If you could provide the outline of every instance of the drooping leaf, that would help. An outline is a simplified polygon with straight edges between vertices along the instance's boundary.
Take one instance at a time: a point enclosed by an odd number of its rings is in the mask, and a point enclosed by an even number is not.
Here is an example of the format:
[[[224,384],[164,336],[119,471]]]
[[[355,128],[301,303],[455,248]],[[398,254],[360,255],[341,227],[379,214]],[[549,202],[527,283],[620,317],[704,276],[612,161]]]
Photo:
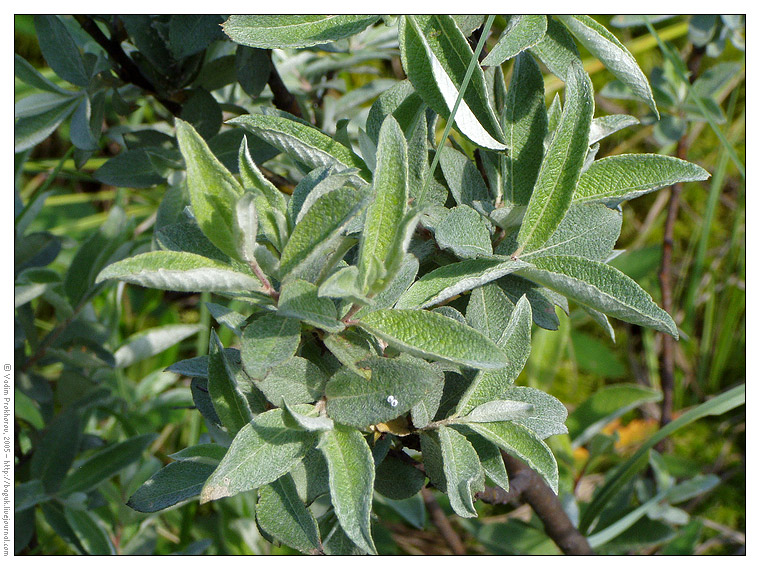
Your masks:
[[[628,50],[612,33],[589,16],[581,15],[558,15],[557,17],[591,53],[604,63],[605,67],[629,87],[636,96],[643,101],[657,114],[658,113],[651,87],[645,75],[638,65],[634,57]]]
[[[224,458],[205,484],[201,493],[201,503],[207,502],[257,488],[274,481],[284,474],[313,447],[316,440],[316,433],[291,429],[286,426],[283,419],[283,409],[274,409],[258,415],[254,420],[242,428],[237,434]]]
[[[399,19],[399,42],[403,65],[409,79],[425,102],[440,115],[447,119],[453,108],[473,53],[466,39],[451,16],[433,15],[429,16],[405,16]],[[480,67],[476,67],[457,112],[455,119],[458,129],[474,143],[484,147],[499,150],[506,148],[503,142],[503,135],[497,119],[489,103],[484,75]]]
[[[136,511],[148,513],[157,512],[199,495],[203,486],[216,467],[216,463],[209,460],[202,460],[194,458],[176,461],[163,467],[149,478],[128,500],[127,505]]]
[[[321,544],[317,524],[314,517],[301,500],[298,495],[296,486],[290,474],[286,474],[275,481],[259,489],[259,498],[256,510],[256,516],[258,523],[264,531],[280,542],[305,553],[321,552]]]
[[[566,99],[562,117],[544,157],[517,239],[521,251],[541,247],[554,232],[561,221],[570,205],[588,147],[589,129],[594,110],[593,90],[589,76],[580,65],[572,64],[568,70]]]
[[[507,356],[509,363],[506,367],[500,370],[492,371],[480,370],[462,396],[457,407],[457,413],[460,415],[468,413],[476,407],[496,399],[501,399],[514,382],[525,364],[530,353],[530,335],[532,320],[531,306],[524,295],[517,303],[512,312],[507,325],[496,344]]]
[[[534,259],[532,266],[521,270],[520,274],[552,289],[579,303],[625,321],[653,328],[669,334],[677,339],[678,333],[676,326],[671,317],[654,303],[650,295],[646,292],[633,280],[618,270],[604,263],[573,256],[547,256]]]
[[[376,15],[347,15],[231,15],[223,25],[224,31],[234,42],[256,48],[302,48],[328,43],[351,36],[363,30],[381,18]]]
[[[477,516],[473,501],[473,495],[484,489],[484,473],[477,453],[465,436],[451,428],[442,426],[433,432],[425,432],[421,439],[424,463],[431,481],[442,490],[446,490],[452,509],[461,517],[468,518]]]
[[[357,373],[348,368],[342,368],[330,379],[325,388],[328,415],[340,423],[362,428],[383,422],[387,422],[406,413],[439,385],[443,379],[439,371],[424,361],[410,358],[393,358],[370,357],[358,363],[359,368],[370,370],[369,378]]]
[[[207,388],[215,409],[223,425],[228,431],[233,436],[244,426],[253,419],[253,415],[236,381],[234,372],[216,332],[212,330],[209,343],[208,376]]]
[[[543,76],[535,59],[528,53],[521,53],[515,60],[512,76],[502,117],[506,141],[510,149],[509,155],[505,157],[506,171],[504,198],[507,203],[524,206],[529,203],[544,156],[544,141],[548,127],[548,121],[545,103]]]
[[[510,17],[507,26],[495,45],[481,63],[484,66],[491,66],[500,65],[505,61],[514,57],[525,50],[541,41],[546,32],[547,24],[546,15],[515,15]]]
[[[234,236],[235,214],[235,205],[244,192],[238,182],[213,154],[204,140],[189,123],[177,118],[175,124],[178,143],[187,167],[187,183],[194,214],[202,231],[218,248],[231,257],[237,258]]]
[[[428,307],[444,301],[460,293],[481,286],[525,267],[524,262],[506,257],[497,257],[490,259],[479,259],[467,260],[443,266],[426,274],[416,282],[401,296],[396,305],[399,309]]]
[[[250,377],[256,379],[263,378],[271,368],[280,364],[291,358],[295,353],[299,345],[301,328],[298,320],[271,313],[266,313],[252,322],[244,329],[241,346],[241,356],[244,368]]]
[[[369,173],[363,161],[349,149],[339,142],[310,125],[282,112],[283,116],[258,114],[244,115],[228,121],[230,124],[239,125],[277,148],[288,154],[295,160],[313,169],[323,166],[335,166],[342,170],[353,168],[359,169],[362,178],[369,179]]]
[[[574,203],[585,203],[600,202],[610,207],[616,207],[619,203],[679,182],[701,181],[710,177],[709,173],[697,165],[674,157],[652,154],[631,154],[606,157],[592,163],[588,170],[581,175],[573,199]]]
[[[558,469],[556,460],[550,449],[532,432],[524,427],[512,422],[495,422],[493,423],[469,423],[468,427],[510,454],[514,455],[525,462],[543,478],[554,492],[558,493]]]
[[[384,121],[379,134],[377,154],[377,161],[372,184],[373,198],[367,209],[359,250],[358,265],[360,290],[372,293],[376,292],[375,281],[382,280],[385,276],[376,274],[375,266],[379,266],[384,272],[387,260],[391,253],[395,235],[400,229],[400,225],[406,211],[408,196],[408,173],[407,144],[400,126],[390,114]]]
[[[336,424],[335,429],[322,434],[319,445],[328,465],[330,494],[334,510],[343,530],[356,545],[369,554],[375,554],[376,550],[370,530],[370,517],[372,494],[375,476],[374,465],[370,448],[361,433],[356,429]]]
[[[370,313],[362,317],[358,324],[370,332],[398,349],[416,356],[451,362],[474,368],[485,369],[499,369],[505,367],[508,363],[507,357],[491,340],[477,331],[455,320],[433,312],[420,310],[402,310],[386,309]]]
[[[155,251],[141,254],[112,264],[103,269],[97,277],[96,284],[110,278],[147,287],[176,291],[200,292],[205,291],[221,292],[262,291],[261,283],[254,275],[240,272],[231,266],[196,254],[171,251]]]

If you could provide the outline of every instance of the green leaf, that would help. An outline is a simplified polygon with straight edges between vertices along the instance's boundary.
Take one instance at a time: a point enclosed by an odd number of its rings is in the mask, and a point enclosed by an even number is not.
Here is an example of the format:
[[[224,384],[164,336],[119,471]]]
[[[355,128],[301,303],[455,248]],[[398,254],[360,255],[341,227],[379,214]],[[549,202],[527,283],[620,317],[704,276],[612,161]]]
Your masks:
[[[605,67],[630,88],[635,95],[644,102],[658,115],[656,104],[653,96],[651,87],[645,75],[638,65],[634,57],[622,43],[606,28],[588,16],[582,15],[558,15],[557,17],[589,51],[603,63]]]
[[[478,423],[490,422],[511,421],[528,417],[533,411],[534,407],[531,403],[502,399],[486,402],[475,407],[465,416],[459,419],[458,422],[467,423],[473,422]]]
[[[193,445],[177,452],[168,455],[176,461],[185,460],[195,460],[215,465],[222,460],[228,448],[221,445],[212,443]]]
[[[593,162],[587,171],[581,175],[572,202],[581,203],[600,202],[612,208],[623,202],[676,183],[706,180],[710,176],[708,172],[696,165],[674,157],[652,154],[630,154],[607,157]]]
[[[235,205],[243,193],[243,189],[232,175],[213,154],[204,140],[189,123],[177,118],[175,124],[178,143],[187,167],[187,183],[194,214],[201,229],[214,245],[231,257],[237,258],[234,235],[235,217]]]
[[[259,498],[256,508],[256,518],[262,530],[278,541],[302,552],[314,554],[321,552],[321,544],[317,524],[314,517],[301,500],[298,495],[296,486],[290,474],[286,474],[275,481],[259,489]]]
[[[64,480],[59,493],[64,496],[80,492],[87,492],[139,459],[145,450],[156,438],[156,434],[143,434],[110,446],[95,453],[73,470]]]
[[[656,402],[662,400],[661,392],[646,387],[633,384],[618,384],[616,385],[608,386],[596,392],[576,408],[569,416],[567,420],[567,425],[574,447],[582,446],[610,422],[646,402]]]
[[[66,27],[56,15],[38,15],[33,18],[41,52],[49,66],[55,71],[57,75],[69,82],[80,87],[88,87],[90,76],[87,71],[80,51]]]
[[[473,53],[466,39],[451,16],[433,15],[429,16],[405,16],[399,19],[399,43],[403,65],[409,79],[425,102],[446,120],[451,114]],[[499,150],[506,148],[503,142],[503,134],[497,119],[489,103],[485,78],[481,68],[477,66],[457,111],[455,121],[460,131],[474,143],[484,147]]]
[[[358,363],[359,368],[369,369],[369,377],[357,373],[348,368],[342,368],[330,379],[325,388],[327,414],[338,422],[343,424],[362,428],[383,422],[387,422],[403,415],[441,384],[443,379],[439,371],[424,361],[411,358],[394,358],[370,357]]]
[[[510,149],[509,156],[505,156],[506,168],[506,178],[504,191],[506,203],[524,206],[528,204],[535,185],[544,156],[544,141],[548,127],[548,119],[545,104],[544,85],[542,73],[535,59],[528,53],[521,53],[515,60],[502,118],[507,145]]]
[[[527,266],[524,262],[504,257],[497,257],[492,259],[480,259],[466,260],[440,267],[426,274],[416,282],[401,296],[396,305],[398,309],[417,308],[424,308],[440,303],[465,291],[481,286]]]
[[[32,148],[50,136],[66,118],[73,113],[79,103],[79,98],[75,99],[62,99],[58,105],[40,114],[20,118],[14,121],[14,153],[19,153]]]
[[[361,327],[398,349],[416,356],[451,362],[474,368],[485,369],[501,369],[509,364],[506,355],[489,339],[481,333],[455,320],[433,312],[420,310],[401,310],[385,309],[366,314],[358,323]]]
[[[364,305],[372,304],[372,300],[364,295],[358,284],[359,276],[359,271],[357,266],[352,265],[341,268],[328,277],[319,287],[318,296],[339,299],[347,299],[354,303],[358,303]]]
[[[49,92],[64,95],[71,96],[72,92],[66,90],[46,78],[26,60],[18,54],[14,54],[14,75],[24,83],[32,87]]]
[[[572,255],[600,261],[604,261],[611,255],[620,233],[622,222],[622,214],[619,210],[611,209],[600,204],[590,204],[573,204],[551,237],[538,249],[523,252],[520,258],[527,262],[534,257],[550,255]]]
[[[219,25],[224,21],[219,15],[191,14],[175,14],[170,17],[169,24],[169,46],[176,59],[181,59],[202,51],[214,40],[223,39],[223,35]]]
[[[376,15],[232,15],[223,25],[224,32],[236,43],[258,48],[301,48],[325,44],[357,34],[381,18]]]
[[[502,398],[518,376],[527,361],[531,349],[530,336],[532,321],[532,309],[527,299],[524,295],[514,307],[508,323],[496,344],[507,356],[509,363],[505,368],[495,371],[480,370],[462,396],[457,407],[457,415],[467,414],[476,407],[493,400]]]
[[[440,156],[440,166],[452,195],[458,204],[471,206],[482,213],[487,213],[491,208],[491,195],[475,163],[460,152],[449,146],[442,148]]]
[[[526,417],[516,419],[511,421],[527,428],[541,439],[545,439],[553,435],[569,433],[565,423],[568,416],[567,409],[558,399],[540,390],[521,386],[513,386],[503,394],[503,398],[508,400],[525,402],[531,405],[533,409]]]
[[[652,447],[679,429],[705,416],[721,415],[745,403],[745,383],[724,392],[717,396],[684,413],[661,429],[647,440],[629,459],[608,473],[604,486],[599,489],[580,519],[579,530],[583,533],[587,533],[590,528],[611,498],[615,496],[621,487],[631,479],[634,475],[648,464],[646,457]]]
[[[33,479],[19,484],[14,487],[14,513],[19,513],[40,503],[47,501],[49,497],[46,494],[41,481],[37,479]]]
[[[494,342],[498,342],[507,326],[512,312],[512,304],[496,283],[491,283],[475,288],[470,295],[466,313],[467,324],[484,334]]]
[[[256,239],[258,231],[258,217],[255,205],[255,195],[251,192],[245,192],[238,200],[235,205],[235,215],[233,229],[233,236],[238,258],[250,263],[255,261],[255,251],[257,246]]]
[[[116,368],[123,368],[160,353],[187,338],[200,331],[201,327],[197,325],[166,325],[145,330],[129,338],[114,354]]]
[[[243,136],[238,156],[238,164],[242,185],[248,192],[252,192],[254,204],[258,217],[258,223],[263,233],[277,250],[281,252],[288,235],[288,229],[285,214],[287,207],[287,202],[282,194],[260,171],[250,154],[248,146],[247,137]]]
[[[567,77],[568,70],[573,64],[581,65],[580,54],[571,35],[565,27],[549,17],[547,21],[546,33],[541,41],[530,49],[531,53],[538,57],[554,75],[565,81]]]
[[[234,372],[216,332],[212,329],[210,336],[208,367],[208,381],[207,388],[215,409],[223,425],[231,436],[235,435],[239,430],[253,419],[251,411],[236,381]]]
[[[250,377],[256,379],[263,378],[271,368],[286,361],[294,355],[300,342],[300,324],[298,320],[284,317],[278,314],[266,313],[249,324],[244,330],[241,345],[241,357],[245,370]]]
[[[221,305],[214,303],[207,302],[205,304],[211,315],[218,323],[223,325],[234,332],[238,336],[242,336],[242,331],[247,321],[247,317],[239,313]]]
[[[371,534],[370,525],[370,513],[375,474],[374,465],[370,448],[361,433],[356,429],[336,424],[335,429],[322,434],[319,444],[328,466],[330,494],[334,510],[343,530],[354,543],[370,555],[377,553]]]
[[[64,506],[65,520],[73,531],[83,548],[86,554],[98,556],[117,554],[115,549],[101,521],[95,514],[90,511],[84,510],[75,510]]]
[[[440,248],[450,250],[460,258],[473,258],[481,256],[489,256],[493,255],[490,233],[480,214],[465,204],[451,209],[444,219],[435,228],[435,238]]]
[[[367,194],[349,187],[342,187],[321,196],[307,212],[296,226],[282,252],[280,263],[282,276],[286,276],[298,268],[306,265],[310,260],[321,259],[333,240],[341,234],[353,217],[361,211],[366,203]]]
[[[407,79],[397,83],[392,87],[380,95],[370,109],[367,117],[366,126],[367,135],[371,141],[377,145],[382,124],[388,115],[392,115],[408,138],[417,123],[419,116],[424,114],[425,105],[412,84]]]
[[[554,492],[558,493],[558,469],[556,461],[550,449],[532,432],[524,427],[511,422],[496,422],[492,423],[472,423],[467,426],[508,453],[517,457],[525,462],[543,478]]]
[[[290,429],[284,424],[283,409],[274,409],[258,415],[253,421],[242,428],[235,437],[226,455],[206,483],[201,492],[201,503],[203,503],[258,488],[274,481],[286,473],[313,447],[316,440],[316,433]]]
[[[406,210],[408,197],[408,175],[407,144],[400,127],[391,114],[384,121],[380,130],[376,160],[377,164],[374,174],[372,187],[373,197],[367,209],[359,250],[358,264],[359,272],[359,288],[363,291],[370,293],[376,292],[375,281],[383,281],[384,275],[377,275],[373,269],[378,263],[381,268],[385,267]]]
[[[82,436],[79,415],[70,409],[65,410],[50,422],[34,450],[30,465],[30,474],[32,478],[41,480],[47,493],[53,493],[59,489],[79,450],[79,443]]]
[[[318,497],[329,493],[329,481],[328,468],[324,456],[319,450],[315,448],[309,451],[306,456],[293,467],[289,473],[293,478],[297,488],[299,496],[306,504],[310,504]]]
[[[331,299],[318,296],[318,286],[303,280],[295,279],[283,284],[278,304],[278,314],[297,319],[329,332],[339,332],[345,327],[337,318],[337,311],[334,303]]]
[[[44,420],[38,406],[35,401],[17,388],[14,387],[14,418],[18,418],[26,422],[38,430],[44,429]]]
[[[566,96],[562,117],[544,157],[518,236],[519,251],[534,249],[543,245],[554,232],[569,208],[588,148],[589,127],[594,110],[593,90],[589,76],[580,65],[573,64],[568,70]]]
[[[255,383],[257,388],[265,395],[270,402],[276,406],[282,406],[285,399],[290,405],[312,403],[322,397],[328,378],[317,365],[306,359],[298,356],[294,356],[282,363],[271,368],[265,377]]]
[[[311,408],[306,415],[295,411],[289,406],[285,398],[282,399],[284,413],[283,417],[286,425],[292,429],[303,430],[313,432],[328,431],[334,429],[334,423],[332,419],[323,415],[318,415],[316,408]]]
[[[102,183],[118,187],[141,188],[148,188],[164,182],[167,179],[151,158],[151,153],[144,147],[124,151],[106,162],[93,173],[93,177]]]
[[[651,296],[634,281],[618,270],[604,263],[573,256],[548,256],[533,259],[533,265],[520,271],[521,275],[548,287],[583,305],[622,320],[643,326],[650,327],[678,338],[677,328],[671,317],[653,302]]]
[[[523,51],[533,46],[542,40],[547,28],[547,18],[543,15],[515,15],[510,17],[509,21],[498,41],[480,64],[484,66],[491,66],[500,65],[505,61],[514,57]]]
[[[464,518],[476,517],[477,513],[473,503],[473,494],[484,489],[484,472],[481,466],[478,454],[465,436],[451,428],[443,426],[431,433],[426,433],[421,439],[424,463],[428,470],[432,467],[432,473],[427,472],[432,482],[439,481],[438,485],[445,479],[445,488],[451,505],[456,514]]]
[[[355,168],[360,170],[361,177],[368,181],[370,174],[364,162],[354,153],[342,144],[310,125],[299,120],[295,117],[283,113],[276,115],[253,114],[240,116],[232,119],[227,123],[240,126],[272,145],[286,153],[294,159],[312,169],[324,166],[335,166],[340,170]]]
[[[629,115],[619,114],[615,114],[594,118],[591,124],[589,139],[589,146],[626,127],[639,124],[639,120],[635,117]]]
[[[388,499],[400,501],[415,496],[423,486],[425,481],[425,475],[417,468],[392,455],[387,455],[376,467],[376,471],[374,487],[375,491]]]
[[[464,426],[453,425],[452,427],[464,435],[476,451],[483,470],[486,476],[490,478],[493,482],[506,491],[509,491],[509,481],[504,462],[500,449],[496,445]]]
[[[126,504],[131,508],[140,512],[150,513],[157,512],[199,495],[205,483],[216,468],[216,462],[212,462],[193,458],[176,461],[163,467],[149,478],[130,498]]]

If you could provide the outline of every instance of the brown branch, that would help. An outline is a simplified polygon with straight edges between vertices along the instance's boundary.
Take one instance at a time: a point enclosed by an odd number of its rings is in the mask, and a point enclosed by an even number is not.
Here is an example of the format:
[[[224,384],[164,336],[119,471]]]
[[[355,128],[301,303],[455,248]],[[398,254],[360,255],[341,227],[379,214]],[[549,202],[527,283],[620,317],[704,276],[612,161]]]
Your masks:
[[[558,498],[541,477],[521,461],[503,453],[502,455],[510,478],[510,494],[519,492],[519,498],[529,504],[543,523],[545,532],[557,545],[563,553],[571,555],[593,555],[594,553],[587,540],[572,523],[563,508]]]
[[[287,88],[281,78],[272,59],[271,50],[267,50],[270,63],[270,74],[268,80],[268,84],[273,94],[273,104],[279,109],[287,112],[302,119],[302,114],[296,98]]]
[[[465,555],[466,553],[463,543],[446,516],[443,510],[437,502],[433,493],[430,489],[423,487],[421,491],[423,500],[433,523],[438,529],[442,537],[445,539],[454,555]]]

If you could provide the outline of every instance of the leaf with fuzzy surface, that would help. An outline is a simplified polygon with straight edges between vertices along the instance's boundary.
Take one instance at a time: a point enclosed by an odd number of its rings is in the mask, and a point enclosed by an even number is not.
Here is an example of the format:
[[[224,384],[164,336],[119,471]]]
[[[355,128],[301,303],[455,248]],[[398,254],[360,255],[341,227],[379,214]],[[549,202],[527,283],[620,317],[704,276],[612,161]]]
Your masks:
[[[607,157],[592,163],[588,170],[581,175],[573,199],[573,203],[587,203],[600,202],[610,207],[615,207],[620,203],[676,183],[706,180],[710,176],[708,172],[695,164],[674,157],[652,154],[631,154]]]
[[[345,327],[337,318],[337,312],[334,302],[328,298],[318,296],[318,286],[303,280],[295,279],[283,284],[278,305],[278,314],[287,317],[295,318],[329,332],[339,332]]]
[[[263,291],[261,283],[254,275],[243,273],[229,265],[191,253],[167,251],[157,251],[145,253],[111,264],[101,271],[97,278],[96,283],[109,279],[116,279],[146,287],[176,291],[199,292],[207,291],[218,292]]]
[[[608,30],[589,16],[581,15],[560,15],[556,16],[586,48],[605,65],[605,67],[630,88],[637,98],[643,101],[657,114],[658,113],[651,87],[645,75],[628,49]]]
[[[297,356],[293,357],[276,366],[272,367],[264,378],[255,382],[256,387],[265,395],[270,402],[276,406],[282,406],[285,399],[290,405],[312,403],[319,399],[322,395],[328,379],[319,367],[307,359]]]
[[[147,513],[157,512],[194,497],[198,496],[206,481],[215,469],[216,464],[207,460],[193,459],[187,459],[173,462],[165,466],[153,475],[129,498],[127,505],[137,511]]]
[[[286,361],[294,355],[299,345],[301,328],[298,320],[281,316],[276,314],[268,313],[256,319],[244,329],[241,345],[241,357],[245,370],[252,378],[259,379],[264,377],[271,368]]]
[[[503,399],[526,403],[531,405],[532,409],[525,417],[517,418],[512,421],[529,429],[541,439],[545,439],[553,435],[568,433],[565,423],[568,414],[566,408],[558,399],[543,391],[528,387],[514,386],[503,394]]]
[[[520,251],[534,249],[542,246],[554,232],[569,208],[588,148],[589,129],[594,110],[593,90],[589,76],[580,65],[573,64],[568,70],[566,100],[559,126],[546,152],[517,239]]]
[[[494,342],[498,342],[507,326],[513,309],[513,305],[496,283],[490,283],[472,290],[466,312],[466,319],[468,324],[484,334]]]
[[[543,478],[554,492],[558,493],[558,469],[556,459],[544,442],[528,429],[512,422],[495,422],[491,423],[469,423],[468,427],[496,445],[506,452],[523,460]]]
[[[546,32],[547,24],[546,15],[515,15],[510,17],[508,24],[503,33],[489,53],[482,61],[482,66],[491,66],[500,65],[505,61],[514,57],[525,50],[541,41]]]
[[[653,302],[651,296],[646,292],[633,280],[618,270],[604,263],[573,256],[548,256],[534,259],[532,266],[521,270],[521,275],[552,289],[581,304],[622,320],[643,326],[650,327],[678,338],[678,332],[675,324],[670,316]]]
[[[256,518],[262,529],[276,540],[305,553],[315,553],[321,551],[321,544],[317,524],[314,517],[301,500],[298,495],[296,486],[290,474],[286,474],[275,481],[259,489],[259,498],[256,508]]]
[[[211,242],[230,257],[236,258],[238,254],[235,246],[234,231],[234,214],[236,201],[243,195],[243,190],[238,182],[213,154],[206,143],[190,124],[177,118],[175,124],[178,143],[187,168],[187,184],[195,217],[201,229]]]
[[[506,355],[489,339],[481,333],[455,320],[433,312],[420,310],[398,310],[389,309],[372,312],[362,317],[358,325],[400,350],[416,356],[451,362],[478,369],[501,369],[509,364]]]
[[[461,398],[456,412],[460,415],[468,413],[478,406],[499,398],[510,388],[524,366],[530,353],[531,346],[530,341],[531,335],[532,313],[530,304],[524,295],[517,303],[512,312],[507,326],[497,342],[497,346],[505,352],[509,360],[508,366],[501,370],[493,371],[479,371]]]
[[[594,118],[592,121],[590,130],[589,143],[591,145],[626,127],[639,124],[639,120],[633,116],[621,114],[615,114]]]
[[[483,179],[476,165],[466,156],[452,147],[445,146],[442,150],[440,156],[440,166],[450,190],[457,204],[471,206],[482,213],[486,213],[492,208],[490,204],[492,199],[490,192]]]
[[[341,369],[330,379],[325,389],[327,400],[327,411],[330,417],[343,424],[362,428],[383,422],[387,422],[406,413],[429,393],[435,390],[443,379],[439,371],[423,360],[412,358],[393,358],[370,357],[358,363],[359,367],[370,370],[370,378],[360,375],[348,368]]]
[[[341,170],[352,168],[359,169],[363,178],[368,181],[370,175],[366,165],[356,154],[339,142],[310,125],[284,113],[267,115],[261,114],[244,115],[230,120],[230,124],[239,125],[289,155],[295,160],[311,168],[334,165]]]
[[[200,331],[201,327],[197,325],[164,325],[139,332],[127,340],[114,354],[116,368],[123,368],[160,353],[172,346]]]
[[[223,25],[224,32],[236,43],[256,48],[301,48],[324,44],[351,36],[360,32],[381,18],[376,15],[347,15],[231,15]]]
[[[282,409],[275,409],[260,414],[237,433],[226,455],[204,486],[200,496],[203,503],[258,488],[277,479],[290,470],[313,446],[316,440],[316,433],[290,429],[284,424]]]
[[[207,388],[215,409],[222,423],[232,437],[244,426],[252,420],[253,416],[246,400],[237,384],[234,372],[216,332],[212,330],[210,337],[208,367],[208,383]]]
[[[404,16],[399,19],[399,43],[403,65],[409,79],[425,102],[444,118],[448,118],[456,100],[473,53],[466,39],[451,16],[433,15],[429,16]],[[500,150],[505,148],[502,131],[488,99],[485,77],[480,67],[476,67],[459,107],[455,119],[458,129],[474,143],[484,147]]]
[[[447,215],[437,226],[435,230],[436,243],[443,249],[448,249],[461,258],[474,258],[480,256],[489,256],[493,254],[490,234],[480,214],[468,206],[462,205],[449,211]]]
[[[552,17],[548,17],[546,33],[539,43],[528,49],[541,60],[552,73],[564,81],[567,76],[568,68],[574,64],[581,64],[580,54],[571,35],[563,25],[555,21]]]
[[[524,262],[506,257],[499,257],[491,259],[480,259],[466,260],[441,267],[429,272],[416,282],[407,290],[397,302],[396,307],[400,309],[415,308],[425,308],[444,301],[458,294],[493,281],[525,267]]]
[[[380,130],[377,153],[377,164],[373,179],[373,199],[367,209],[359,252],[358,264],[359,272],[359,286],[362,291],[372,293],[376,292],[375,281],[384,277],[375,275],[372,269],[377,262],[384,267],[393,247],[395,234],[400,230],[400,226],[406,210],[408,197],[408,173],[407,144],[400,127],[391,114],[384,121]]]
[[[354,543],[367,553],[373,554],[377,552],[371,535],[370,522],[371,502],[375,476],[374,464],[370,448],[361,433],[356,429],[336,424],[335,429],[322,433],[319,446],[328,465],[330,494],[335,513],[343,530]]]

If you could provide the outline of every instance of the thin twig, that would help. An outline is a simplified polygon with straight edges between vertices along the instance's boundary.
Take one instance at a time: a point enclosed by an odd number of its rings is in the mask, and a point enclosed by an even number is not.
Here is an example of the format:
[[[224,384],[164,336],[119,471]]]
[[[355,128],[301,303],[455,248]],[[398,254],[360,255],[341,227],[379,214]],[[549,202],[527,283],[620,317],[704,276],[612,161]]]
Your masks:
[[[422,488],[422,498],[433,523],[438,529],[442,537],[445,539],[454,555],[465,555],[466,551],[464,545],[440,506],[437,502],[433,493],[427,488]]]
[[[302,119],[302,114],[296,98],[288,89],[282,80],[272,59],[272,55],[271,50],[267,50],[270,62],[270,74],[268,80],[268,84],[273,94],[273,104],[279,109],[287,112]]]
[[[510,486],[516,489],[521,488],[520,498],[529,504],[543,523],[546,534],[554,541],[563,553],[571,555],[593,555],[594,553],[587,540],[572,523],[563,508],[559,499],[539,475],[521,461],[503,453],[502,455],[510,478]],[[518,483],[518,478],[527,480]]]

